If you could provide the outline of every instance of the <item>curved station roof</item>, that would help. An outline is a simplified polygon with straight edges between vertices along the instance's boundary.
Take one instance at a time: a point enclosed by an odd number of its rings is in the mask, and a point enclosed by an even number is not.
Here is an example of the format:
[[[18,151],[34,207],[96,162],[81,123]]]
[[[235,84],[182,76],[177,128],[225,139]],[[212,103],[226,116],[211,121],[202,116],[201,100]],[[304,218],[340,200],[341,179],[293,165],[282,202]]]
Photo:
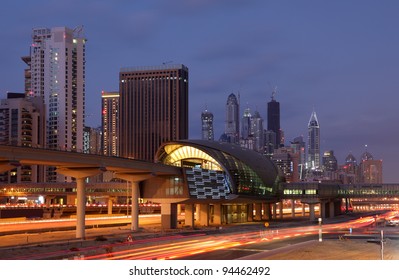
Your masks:
[[[155,160],[157,162],[189,169],[198,170],[213,170],[225,174],[224,180],[230,194],[256,196],[274,196],[276,193],[279,179],[278,174],[278,169],[272,161],[259,153],[252,150],[246,149],[234,144],[213,141],[201,140],[180,140],[164,143],[158,150]],[[209,175],[205,174],[206,179]]]

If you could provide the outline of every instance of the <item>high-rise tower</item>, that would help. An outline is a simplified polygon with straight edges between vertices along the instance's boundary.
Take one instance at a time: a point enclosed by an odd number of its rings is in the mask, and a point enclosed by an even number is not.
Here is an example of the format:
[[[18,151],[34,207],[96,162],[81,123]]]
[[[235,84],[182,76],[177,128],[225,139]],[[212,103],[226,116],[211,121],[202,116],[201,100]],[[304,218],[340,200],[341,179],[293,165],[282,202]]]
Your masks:
[[[239,143],[239,102],[236,96],[232,93],[228,96],[228,97],[226,105],[226,116],[225,133],[228,139],[228,142],[233,143]]]
[[[264,137],[263,119],[260,115],[258,111],[255,111],[253,117],[252,115],[251,124],[251,129],[254,140],[254,150],[258,151],[259,152],[263,152],[265,144]]]
[[[274,144],[274,149],[276,149],[280,147],[281,142],[280,121],[280,104],[275,99],[276,92],[276,88],[274,88],[272,93],[271,100],[268,104],[267,111],[268,116],[267,123],[267,130],[269,131],[273,131],[276,135]]]
[[[104,155],[111,156],[119,156],[118,149],[119,121],[119,92],[108,92],[102,91],[102,151]]]
[[[77,28],[73,30],[65,27],[56,27],[54,28],[39,28],[33,29],[32,36],[32,42],[30,50],[30,58],[25,58],[24,60],[30,68],[30,74],[26,81],[26,89],[27,95],[43,97],[47,113],[47,130],[46,140],[47,148],[77,151],[82,151],[83,147],[83,135],[85,108],[85,46],[86,40],[82,36],[82,28]],[[24,73],[29,73],[27,68]]]
[[[308,125],[308,144],[307,169],[312,170],[319,169],[320,167],[320,129],[318,120],[315,111],[313,111],[310,118]]]
[[[71,151],[83,151],[83,137],[85,109],[85,47],[86,39],[82,36],[83,28],[79,27],[72,30],[66,27],[55,27],[53,28],[35,28],[32,32],[32,43],[30,47],[30,56],[21,57],[28,67],[25,71],[25,93],[27,97],[39,97],[43,98],[46,109],[46,141],[45,146],[50,149],[55,149]],[[60,174],[57,175],[52,167],[48,167],[47,181],[68,181],[71,179]]]
[[[182,64],[176,65],[165,65],[153,67],[142,67],[122,68],[119,75],[120,96],[119,105],[119,155],[123,157],[145,160],[153,163],[155,154],[158,149],[163,142],[188,138],[188,68]]]
[[[202,128],[202,140],[209,140],[213,141],[214,139],[213,119],[213,114],[207,110],[206,110],[201,113]]]

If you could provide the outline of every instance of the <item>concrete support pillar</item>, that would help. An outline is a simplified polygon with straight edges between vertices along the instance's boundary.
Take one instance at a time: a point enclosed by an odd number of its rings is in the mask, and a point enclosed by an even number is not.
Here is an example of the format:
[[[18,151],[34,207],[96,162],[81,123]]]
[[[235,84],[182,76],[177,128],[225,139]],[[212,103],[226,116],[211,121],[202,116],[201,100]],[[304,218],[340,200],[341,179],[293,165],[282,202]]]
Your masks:
[[[207,204],[200,204],[200,214],[199,221],[201,226],[209,226],[209,205]]]
[[[306,214],[306,204],[304,203],[302,203],[302,216],[304,217]]]
[[[278,204],[274,203],[272,205],[272,217],[273,219],[277,219],[277,205]]]
[[[324,201],[320,202],[320,217],[324,219],[326,218],[326,202],[322,202]]]
[[[262,204],[263,212],[262,219],[265,220],[270,220],[271,216],[271,214],[270,203],[264,203]]]
[[[195,227],[194,226],[194,221],[195,205],[193,204],[185,204],[185,226]]]
[[[113,197],[108,197],[108,204],[107,202],[108,208],[108,215],[112,215],[113,211]]]
[[[56,173],[57,172],[66,176],[70,176],[76,178],[77,192],[77,200],[76,207],[77,205],[76,232],[76,238],[85,239],[85,209],[86,205],[85,184],[84,180],[88,177],[100,174],[107,170],[102,167],[82,167],[70,168],[62,167],[56,169]]]
[[[278,206],[279,208],[279,218],[282,219],[283,219],[283,202],[281,202],[283,201],[279,202]]]
[[[220,204],[214,204],[213,207],[214,207],[213,218],[213,224],[217,225],[221,225],[222,223],[222,205]]]
[[[161,206],[161,225],[163,229],[173,229],[177,227],[177,204],[175,203],[162,203]]]
[[[196,223],[198,223],[199,225],[200,221],[200,204],[195,204],[195,219]]]
[[[247,220],[248,222],[252,222],[253,220],[253,205],[254,204],[251,203],[247,204]]]
[[[152,177],[156,175],[153,173],[143,172],[145,173],[116,173],[114,174],[116,178],[120,178],[125,180],[131,183],[132,193],[131,198],[132,196],[131,217],[131,231],[138,231],[139,229],[139,195],[140,197],[139,188],[139,183]]]
[[[309,216],[311,221],[315,220],[315,207],[314,209],[315,204],[309,204]]]
[[[295,201],[293,198],[291,201],[291,217],[294,218],[295,216]]]
[[[80,238],[84,239],[85,237],[85,211],[86,203],[85,188],[85,184],[84,182],[85,178],[78,178],[76,179],[77,189],[77,215],[76,234],[76,238]]]
[[[333,200],[332,202],[329,202],[329,217],[332,218],[336,215],[334,215],[335,211],[335,208]]]
[[[138,231],[139,227],[139,201],[138,203],[139,195],[139,182],[137,181],[131,181],[132,191],[132,197],[131,216],[131,231]]]
[[[262,203],[255,203],[255,215],[254,220],[259,221],[263,220],[262,219]]]

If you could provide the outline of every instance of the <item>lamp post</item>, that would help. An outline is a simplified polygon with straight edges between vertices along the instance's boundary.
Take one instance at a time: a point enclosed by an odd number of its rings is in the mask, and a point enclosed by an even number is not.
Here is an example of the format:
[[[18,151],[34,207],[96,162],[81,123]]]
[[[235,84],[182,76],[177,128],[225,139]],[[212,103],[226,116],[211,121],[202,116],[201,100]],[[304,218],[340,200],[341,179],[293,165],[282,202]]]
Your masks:
[[[318,218],[319,226],[319,242],[322,242],[322,218],[320,217]]]

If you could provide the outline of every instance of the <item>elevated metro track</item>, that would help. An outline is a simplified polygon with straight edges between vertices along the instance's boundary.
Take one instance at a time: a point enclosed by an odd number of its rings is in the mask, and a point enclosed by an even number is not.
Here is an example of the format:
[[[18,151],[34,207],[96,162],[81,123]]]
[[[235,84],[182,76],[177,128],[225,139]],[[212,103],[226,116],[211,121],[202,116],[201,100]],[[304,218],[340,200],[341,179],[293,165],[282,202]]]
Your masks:
[[[111,171],[119,173],[137,173],[150,172],[159,175],[167,175],[180,174],[180,169],[176,167],[157,163],[153,163],[140,160],[123,158],[73,152],[35,148],[14,146],[0,145],[0,172],[7,171],[21,165],[36,165],[55,166],[58,168],[71,168],[75,169],[94,168],[99,168],[105,171]]]

